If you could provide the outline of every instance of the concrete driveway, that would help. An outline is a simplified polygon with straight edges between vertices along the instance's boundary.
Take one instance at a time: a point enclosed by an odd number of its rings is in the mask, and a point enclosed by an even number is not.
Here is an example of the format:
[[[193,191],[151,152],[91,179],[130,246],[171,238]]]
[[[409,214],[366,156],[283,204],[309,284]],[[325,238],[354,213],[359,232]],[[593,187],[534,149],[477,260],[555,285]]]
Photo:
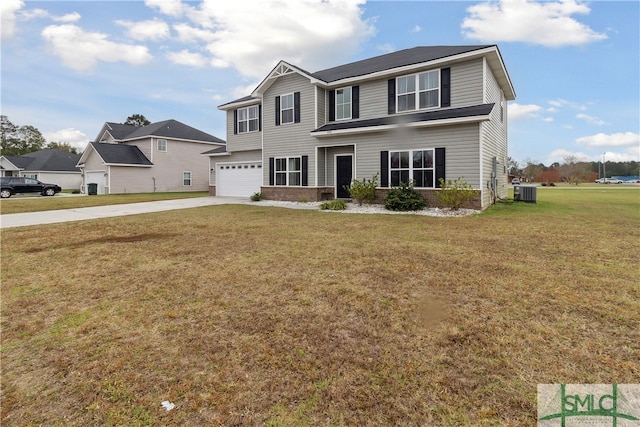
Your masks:
[[[245,204],[250,203],[249,198],[223,197],[203,197],[199,198],[193,198],[124,204],[70,209],[0,215],[0,228],[7,228],[86,220],[147,213],[225,204]]]

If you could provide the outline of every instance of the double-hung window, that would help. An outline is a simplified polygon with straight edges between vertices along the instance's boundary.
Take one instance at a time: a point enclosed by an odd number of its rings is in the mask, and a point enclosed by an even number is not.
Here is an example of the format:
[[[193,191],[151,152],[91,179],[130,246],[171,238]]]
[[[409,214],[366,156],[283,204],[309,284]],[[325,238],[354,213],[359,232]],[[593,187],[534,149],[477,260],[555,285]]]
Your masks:
[[[190,171],[186,171],[184,172],[183,173],[183,186],[191,186],[192,184],[192,174]]]
[[[400,112],[439,107],[440,97],[440,70],[434,70],[428,72],[407,76],[400,77],[396,79],[397,88],[396,89],[396,97],[397,107],[396,111]]]
[[[286,95],[282,95],[280,98],[280,115],[281,113],[280,122],[281,124],[294,123],[294,93]]]
[[[157,139],[157,151],[160,152],[166,152],[167,150],[167,140],[165,139]]]
[[[301,161],[301,157],[291,157],[287,158],[275,158],[275,185],[288,186],[298,186],[302,185],[301,177],[302,173]]]
[[[352,90],[351,86],[346,88],[342,88],[335,91],[335,120],[351,119],[352,107]]]
[[[259,130],[259,110],[258,106],[251,106],[246,108],[238,109],[237,114],[237,132],[240,133],[254,132]]]
[[[418,188],[434,188],[435,184],[434,149],[421,149],[419,150],[395,151],[389,152],[390,158],[389,168],[390,176],[390,184],[393,186],[398,186],[402,183],[408,183],[411,179],[414,186]]]

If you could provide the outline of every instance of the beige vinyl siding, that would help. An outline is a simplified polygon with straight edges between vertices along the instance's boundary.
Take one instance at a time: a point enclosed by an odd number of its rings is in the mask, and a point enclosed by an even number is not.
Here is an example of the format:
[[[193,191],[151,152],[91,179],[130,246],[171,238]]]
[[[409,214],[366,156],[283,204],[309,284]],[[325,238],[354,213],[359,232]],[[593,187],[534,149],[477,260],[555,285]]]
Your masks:
[[[370,178],[376,173],[380,173],[380,152],[385,151],[434,148],[445,147],[446,179],[453,179],[461,175],[473,188],[480,188],[479,173],[480,160],[478,147],[479,129],[479,124],[470,124],[466,125],[448,126],[427,129],[409,128],[401,128],[396,130],[348,136],[341,136],[319,139],[318,147],[354,144],[356,154],[355,179]],[[327,173],[328,185],[333,185],[333,174]],[[343,147],[335,147],[336,151],[347,150]],[[318,153],[323,153],[320,147]]]
[[[251,132],[239,134],[234,134],[234,109],[226,111],[227,118],[226,122],[227,146],[227,151],[232,152],[236,151],[253,150],[260,149],[262,145],[262,132]],[[264,110],[263,112],[263,126],[265,121]]]
[[[450,65],[451,71],[451,108],[483,104],[483,85],[482,81],[483,59],[477,60]],[[360,119],[368,119],[382,117],[388,115],[388,81],[390,77],[377,80],[364,82],[360,84]],[[413,74],[430,70],[424,69],[410,74]],[[414,110],[406,113],[412,113],[417,112]]]
[[[485,183],[490,180],[493,167],[493,157],[496,157],[498,162],[497,172],[498,184],[497,190],[500,197],[507,197],[507,190],[508,172],[506,163],[507,157],[507,129],[506,102],[504,102],[504,110],[502,121],[500,117],[501,90],[493,74],[488,65],[484,66],[485,83],[484,88],[484,103],[496,103],[490,115],[490,121],[483,123],[481,129],[481,144],[483,155],[482,169],[483,173],[483,180]],[[491,195],[490,191],[486,191],[483,195],[483,206],[488,206],[491,202]]]
[[[451,107],[461,107],[475,105],[483,104],[483,82],[482,78],[483,72],[483,59],[476,60],[457,64],[451,66]]]
[[[359,107],[360,119],[366,119],[382,117],[388,115],[387,98],[388,100],[388,78],[364,83],[360,85],[360,100]]]
[[[84,165],[84,171],[106,170],[106,167],[103,161],[96,151],[92,147],[91,152],[86,159]]]
[[[241,162],[262,161],[262,155],[261,150],[253,150],[249,151],[245,151],[235,152],[230,155],[222,156],[210,156],[210,185],[216,185],[216,172],[218,163],[232,163]]]
[[[156,137],[147,139],[128,142],[124,143],[125,145],[132,146],[137,146],[144,155],[153,163],[154,161],[154,156],[157,152],[157,139],[163,139],[167,140],[167,150],[169,150],[168,144],[169,140],[166,138],[154,138]]]
[[[154,152],[153,167],[111,166],[108,181],[110,185],[109,191],[111,194],[122,193],[187,191],[208,191],[209,179],[209,158],[200,154],[211,149],[216,145],[187,142],[167,139],[167,152]],[[183,172],[191,172],[191,186],[183,186]],[[154,188],[154,177],[155,179],[155,191]]]
[[[291,157],[309,155],[308,170],[308,186],[314,186],[315,164],[314,156],[315,150],[315,139],[308,134],[314,128],[316,120],[314,116],[315,108],[315,88],[308,79],[298,74],[293,73],[277,78],[265,93],[263,99],[263,129],[265,137],[263,146],[264,170],[263,182],[269,184],[269,158],[276,157]],[[300,123],[294,123],[275,125],[275,97],[289,94],[300,91]]]

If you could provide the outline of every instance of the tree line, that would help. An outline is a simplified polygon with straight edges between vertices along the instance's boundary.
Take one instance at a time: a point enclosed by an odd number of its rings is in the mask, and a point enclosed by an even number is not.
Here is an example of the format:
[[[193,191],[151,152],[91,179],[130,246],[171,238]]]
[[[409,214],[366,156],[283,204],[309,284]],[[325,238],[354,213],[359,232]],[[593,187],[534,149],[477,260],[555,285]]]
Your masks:
[[[0,153],[3,155],[11,155],[15,156],[37,151],[44,149],[58,149],[75,154],[80,154],[78,149],[65,142],[47,142],[43,135],[36,127],[29,125],[20,126],[13,123],[9,120],[8,116],[0,115]],[[123,123],[136,126],[144,126],[151,123],[142,114],[133,114]]]
[[[521,164],[513,159],[508,157],[509,165],[509,174],[522,177],[529,182],[566,182],[574,184],[581,182],[588,182],[601,177],[624,176],[640,176],[640,163],[636,161],[618,162],[606,161],[605,163],[594,161],[588,162],[582,161],[578,161],[575,156],[565,156],[562,163],[556,162],[548,166],[536,161],[528,159]]]

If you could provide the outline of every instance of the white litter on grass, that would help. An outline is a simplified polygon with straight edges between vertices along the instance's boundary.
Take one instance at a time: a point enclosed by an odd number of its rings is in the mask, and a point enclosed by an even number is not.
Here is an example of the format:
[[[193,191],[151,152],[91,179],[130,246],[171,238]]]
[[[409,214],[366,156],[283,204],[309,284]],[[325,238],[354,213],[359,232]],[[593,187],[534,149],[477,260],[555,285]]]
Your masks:
[[[161,404],[167,412],[173,410],[175,406],[175,404],[168,401],[162,401]]]

